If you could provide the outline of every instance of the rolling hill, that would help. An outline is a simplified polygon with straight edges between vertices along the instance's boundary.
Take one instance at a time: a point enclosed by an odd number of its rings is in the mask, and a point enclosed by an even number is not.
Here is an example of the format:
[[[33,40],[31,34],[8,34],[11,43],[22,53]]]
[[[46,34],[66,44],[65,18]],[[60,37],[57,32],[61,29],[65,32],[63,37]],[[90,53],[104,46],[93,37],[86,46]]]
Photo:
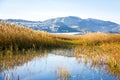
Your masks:
[[[53,33],[59,33],[74,32],[79,32],[83,33],[90,32],[99,32],[114,33],[120,33],[120,25],[116,23],[110,21],[106,21],[95,19],[90,18],[86,19],[82,19],[78,17],[72,16],[67,16],[69,17],[64,17],[54,18],[43,21],[32,21],[17,19],[4,19],[6,20],[1,19],[0,21],[4,21],[9,23],[13,23],[18,25],[27,27],[31,28],[35,30],[41,30]]]

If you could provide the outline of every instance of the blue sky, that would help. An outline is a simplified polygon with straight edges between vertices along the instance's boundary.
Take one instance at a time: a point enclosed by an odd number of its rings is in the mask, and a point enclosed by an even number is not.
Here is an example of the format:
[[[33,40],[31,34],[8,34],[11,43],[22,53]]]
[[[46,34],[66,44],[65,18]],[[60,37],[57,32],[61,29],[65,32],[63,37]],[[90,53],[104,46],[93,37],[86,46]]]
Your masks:
[[[120,0],[0,0],[0,18],[5,19],[11,18],[18,19],[35,20],[41,20],[39,21],[45,20],[51,18],[57,17],[72,16],[77,16],[83,18],[93,18],[105,20],[108,20],[116,22],[120,24]]]

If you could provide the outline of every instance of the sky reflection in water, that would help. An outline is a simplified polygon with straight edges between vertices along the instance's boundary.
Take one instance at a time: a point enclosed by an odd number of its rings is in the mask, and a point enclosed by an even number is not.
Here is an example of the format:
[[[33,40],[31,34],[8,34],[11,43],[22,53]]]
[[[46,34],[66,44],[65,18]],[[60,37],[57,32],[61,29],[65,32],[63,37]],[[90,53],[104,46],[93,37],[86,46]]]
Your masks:
[[[59,53],[57,54],[53,54],[54,52],[52,53],[48,53],[48,55],[41,57],[36,57],[27,63],[22,64],[24,65],[13,67],[15,68],[8,70],[3,71],[5,72],[0,73],[0,80],[4,80],[4,76],[8,74],[9,74],[11,80],[18,79],[18,76],[20,80],[119,80],[119,78],[118,78],[113,75],[110,75],[112,74],[106,72],[105,67],[104,65],[102,68],[95,67],[91,67],[91,62],[89,62],[86,64],[84,63],[84,59],[81,59],[81,61],[79,61],[74,57],[71,56],[67,57],[69,56],[60,55]]]

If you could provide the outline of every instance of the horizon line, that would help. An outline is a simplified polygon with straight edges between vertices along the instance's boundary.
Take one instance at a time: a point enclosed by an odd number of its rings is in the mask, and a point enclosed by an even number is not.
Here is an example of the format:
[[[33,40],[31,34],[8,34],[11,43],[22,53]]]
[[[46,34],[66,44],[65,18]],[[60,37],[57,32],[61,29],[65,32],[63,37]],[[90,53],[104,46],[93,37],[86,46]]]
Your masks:
[[[120,24],[119,22],[115,21],[108,20],[104,20],[99,18],[100,19],[96,18],[92,18],[90,17],[86,18],[82,18],[78,16],[64,16],[62,17],[54,17],[42,20],[36,20],[32,19],[34,20],[30,19],[20,18],[0,18],[0,20],[9,20],[10,19],[19,20],[32,21],[40,22],[45,21],[50,19],[63,18],[70,17],[74,17],[82,19],[92,19],[104,21],[108,21],[113,22],[119,24]]]

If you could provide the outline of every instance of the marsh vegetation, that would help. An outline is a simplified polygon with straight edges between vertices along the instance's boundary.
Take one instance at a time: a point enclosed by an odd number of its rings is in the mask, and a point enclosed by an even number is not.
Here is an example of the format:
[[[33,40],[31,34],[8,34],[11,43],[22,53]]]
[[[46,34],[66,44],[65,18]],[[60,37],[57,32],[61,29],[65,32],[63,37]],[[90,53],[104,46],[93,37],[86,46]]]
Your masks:
[[[58,35],[48,33],[41,31],[35,31],[31,29],[20,26],[17,26],[13,24],[3,23],[5,22],[0,22],[0,80],[3,80],[5,75],[9,73],[10,79],[11,80],[13,80],[13,78],[18,79],[47,79],[60,80],[58,79],[67,80],[75,80],[79,79],[84,80],[119,80],[120,78],[120,34],[116,34],[100,33],[101,32],[95,33],[89,33],[82,35],[62,35],[56,34]],[[32,77],[31,74],[35,74]],[[41,76],[41,78],[39,77],[37,76]],[[23,69],[24,67],[25,71]]]
[[[33,49],[48,48],[63,47],[67,47],[71,45],[79,45],[86,46],[90,45],[92,46],[99,45],[107,43],[116,43],[120,44],[120,35],[118,34],[113,34],[101,33],[97,32],[99,33],[88,33],[84,35],[61,35],[57,34],[59,35],[50,34],[46,32],[40,31],[36,31],[29,28],[26,28],[22,26],[17,26],[13,24],[3,23],[5,22],[0,22],[0,48],[1,50],[10,49],[17,50],[28,49],[35,48]]]

